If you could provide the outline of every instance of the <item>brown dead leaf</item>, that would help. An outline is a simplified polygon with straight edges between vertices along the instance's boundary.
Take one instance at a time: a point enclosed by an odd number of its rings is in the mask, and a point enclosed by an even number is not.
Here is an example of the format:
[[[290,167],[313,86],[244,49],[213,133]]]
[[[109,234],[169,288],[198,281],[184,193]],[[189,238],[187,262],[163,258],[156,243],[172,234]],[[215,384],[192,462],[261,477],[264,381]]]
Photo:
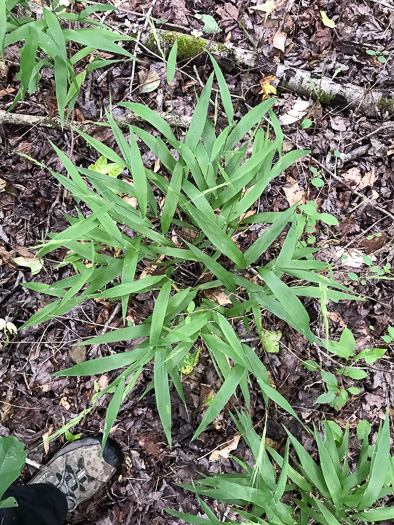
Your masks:
[[[1,79],[5,78],[7,69],[4,63],[0,59],[0,79]]]
[[[215,391],[213,387],[210,385],[208,385],[201,383],[200,392],[200,397],[199,404],[196,410],[196,412],[200,412],[206,410],[213,399],[215,395]]]
[[[5,88],[7,89],[0,90],[0,97],[8,95],[14,92],[16,90],[13,88]]]
[[[136,198],[131,196],[124,196],[122,199],[129,204],[134,208],[136,209],[138,206],[138,202]]]
[[[145,277],[153,275],[158,266],[157,264],[152,264],[146,266],[141,273],[140,278],[141,279],[145,278]],[[160,255],[156,262],[157,263],[159,263],[164,259],[165,255],[163,254],[164,255]]]
[[[54,425],[52,424],[51,424],[47,432],[44,433],[42,437],[43,438],[43,442],[45,453],[48,454],[49,452],[49,444],[48,440],[51,435],[52,434],[54,429]]]
[[[372,187],[376,179],[376,178],[374,170],[373,168],[372,171],[368,172],[362,177],[359,187],[359,189],[363,189],[368,186],[370,186]]]
[[[229,32],[228,33],[225,39],[225,43],[229,43],[231,39],[231,35],[232,35],[231,31]]]
[[[65,396],[60,399],[59,404],[64,407],[66,411],[70,410],[71,406],[69,402],[68,401],[66,396]]]
[[[356,428],[359,422],[359,420],[352,421],[346,420],[342,418],[335,418],[334,421],[335,422],[342,428],[346,429],[346,428],[348,424],[349,428]]]
[[[281,443],[274,440],[268,437],[266,437],[265,440],[266,444],[270,447],[276,450],[279,450],[281,446]]]
[[[222,306],[226,306],[227,305],[232,304],[226,293],[218,288],[213,288],[215,289],[209,289],[204,291],[204,294],[206,298]]]
[[[149,431],[138,436],[138,442],[140,445],[148,455],[152,455],[158,459],[162,458],[163,454],[160,437],[156,431]]]
[[[225,7],[219,7],[216,11],[216,12],[221,18],[225,20],[230,18],[236,21],[238,20],[239,13],[239,9],[229,2],[226,2],[224,6]]]
[[[361,173],[359,168],[353,167],[348,170],[342,174],[343,179],[347,182],[348,185],[352,187],[359,186],[362,178]]]
[[[158,88],[160,84],[160,79],[157,73],[154,69],[150,69],[148,73],[143,70],[139,71],[138,76],[139,74],[140,89],[140,93],[148,93],[152,92]]]
[[[339,323],[342,327],[346,328],[346,325],[343,319],[339,313],[334,311],[332,312],[328,312],[327,314],[328,318],[335,322]]]
[[[5,399],[5,400],[0,403],[0,419],[3,423],[4,422],[12,418],[13,407],[10,403],[11,399],[11,395],[7,392]]]
[[[291,185],[287,187],[282,187],[284,192],[287,200],[290,206],[292,206],[301,200],[302,204],[305,199],[305,195],[303,190],[300,190],[298,181],[288,175],[287,180]]]
[[[16,267],[16,265],[13,265],[12,262],[11,257],[11,253],[7,251],[5,247],[0,246],[0,263],[3,262],[7,264],[9,264],[14,267]]]
[[[277,49],[283,52],[285,51],[285,44],[287,36],[285,32],[277,31],[273,39],[273,46]]]
[[[85,361],[86,361],[86,346],[82,345],[79,346],[75,344],[76,345],[72,345],[70,352],[72,360],[77,364],[79,364]]]
[[[266,76],[261,72],[262,77],[259,82],[260,82],[261,90],[258,94],[263,94],[262,99],[263,101],[268,99],[269,98],[271,94],[276,95],[277,91],[275,87],[270,84],[275,80],[275,76],[271,75]]]
[[[241,436],[240,434],[236,434],[228,443],[225,447],[213,451],[209,458],[209,461],[216,461],[221,458],[228,459],[231,452],[237,449]]]
[[[379,236],[375,236],[371,239],[366,238],[362,239],[359,243],[359,246],[363,251],[364,252],[369,255],[374,253],[385,245],[387,241],[387,236],[386,232],[380,232],[383,234]]]

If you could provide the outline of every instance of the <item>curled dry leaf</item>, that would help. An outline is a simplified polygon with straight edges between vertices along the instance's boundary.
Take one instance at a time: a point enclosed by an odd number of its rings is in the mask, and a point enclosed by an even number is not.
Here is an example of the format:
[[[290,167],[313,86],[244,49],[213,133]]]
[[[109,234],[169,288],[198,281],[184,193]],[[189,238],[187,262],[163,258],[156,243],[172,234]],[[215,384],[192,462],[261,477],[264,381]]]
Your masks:
[[[299,183],[293,178],[289,176],[286,180],[290,183],[290,187],[283,187],[284,192],[288,203],[292,206],[301,200],[304,204],[304,191],[299,188]]]
[[[285,32],[277,31],[273,39],[273,46],[277,49],[283,52],[285,51],[285,44],[287,36]]]
[[[204,294],[206,298],[222,306],[224,306],[232,304],[225,292],[224,292],[218,288],[214,288],[214,289],[205,290]]]
[[[263,94],[262,99],[263,101],[268,99],[271,95],[276,95],[277,91],[275,87],[270,84],[275,80],[275,76],[271,75],[266,76],[262,73],[260,72],[262,76],[262,77],[259,82],[260,82],[261,90],[258,94]]]
[[[158,88],[160,84],[160,79],[157,73],[154,69],[150,69],[148,73],[142,70],[138,73],[139,77],[140,85],[140,93],[148,93],[152,92]]]
[[[228,459],[231,452],[237,449],[239,441],[241,437],[241,435],[240,434],[236,434],[228,444],[224,447],[218,450],[214,450],[210,456],[209,459],[211,461],[216,461],[220,458]]]
[[[307,113],[311,102],[300,99],[297,99],[295,102],[293,107],[284,115],[280,116],[279,120],[282,125],[289,125],[301,120]]]

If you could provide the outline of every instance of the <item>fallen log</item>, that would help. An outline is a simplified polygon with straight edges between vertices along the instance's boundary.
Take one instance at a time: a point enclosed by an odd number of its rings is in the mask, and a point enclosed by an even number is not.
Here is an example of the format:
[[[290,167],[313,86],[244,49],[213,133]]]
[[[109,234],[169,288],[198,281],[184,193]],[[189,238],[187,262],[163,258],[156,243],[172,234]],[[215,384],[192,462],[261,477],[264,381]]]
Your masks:
[[[57,129],[62,130],[60,118],[56,117],[50,118],[50,117],[13,113],[9,113],[0,109],[0,125],[6,124],[33,127],[37,126]],[[63,129],[69,131],[72,127],[90,134],[103,126],[108,126],[108,124],[101,122],[87,121],[81,122],[73,122],[71,125],[69,121],[64,122]],[[189,128],[192,117],[175,115],[171,113],[157,112],[166,122],[172,126],[177,126],[183,128]],[[126,128],[131,124],[136,124],[146,122],[142,118],[130,112],[118,117],[113,118],[121,128]]]
[[[274,75],[278,86],[288,91],[317,100],[325,104],[331,104],[351,107],[366,116],[375,116],[380,112],[394,113],[394,94],[388,91],[368,90],[355,84],[343,82],[336,82],[327,77],[319,77],[305,70],[295,68],[280,64],[276,64],[256,52],[239,48],[229,43],[225,44],[211,41],[203,38],[167,30],[156,30],[156,37],[149,31],[141,35],[140,42],[150,50],[159,53],[157,38],[161,47],[168,54],[176,39],[178,43],[178,60],[182,61],[194,59],[206,51],[210,52],[220,64],[224,70],[230,71],[238,66],[245,66],[257,68],[264,74]]]

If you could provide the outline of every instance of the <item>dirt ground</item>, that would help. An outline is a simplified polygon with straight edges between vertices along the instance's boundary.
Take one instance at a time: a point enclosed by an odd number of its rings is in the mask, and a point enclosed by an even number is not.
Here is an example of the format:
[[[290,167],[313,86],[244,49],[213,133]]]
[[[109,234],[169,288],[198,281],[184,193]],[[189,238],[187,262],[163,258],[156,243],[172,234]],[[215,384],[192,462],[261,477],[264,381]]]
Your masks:
[[[334,263],[345,251],[349,258],[335,271],[336,280],[371,298],[364,301],[328,303],[333,339],[347,326],[354,332],[358,350],[382,346],[381,337],[393,323],[393,281],[367,278],[372,273],[359,254],[367,254],[378,268],[393,262],[394,206],[394,114],[382,109],[369,117],[355,108],[319,102],[311,104],[306,116],[317,124],[301,130],[300,121],[283,126],[286,147],[310,149],[324,186],[311,186],[308,157],[303,159],[272,182],[259,203],[260,211],[281,211],[301,198],[316,201],[320,210],[336,216],[340,226],[328,228],[321,224],[315,234],[315,245],[322,248],[319,257]],[[106,22],[128,30],[134,24],[144,25],[144,15],[153,4],[152,16],[163,28],[201,32],[203,25],[195,14],[212,14],[221,31],[204,37],[220,42],[230,42],[240,48],[251,50],[255,44],[256,64],[253,68],[236,63],[224,76],[237,103],[236,117],[241,117],[261,101],[260,80],[265,72],[258,59],[301,69],[318,78],[326,76],[370,90],[394,90],[394,7],[378,0],[275,0],[275,9],[267,16],[253,1],[189,0],[130,1],[122,3],[123,11],[106,16]],[[237,471],[236,463],[230,459],[208,460],[214,448],[229,441],[236,429],[225,411],[217,425],[190,442],[200,414],[204,388],[214,387],[217,379],[208,357],[203,354],[197,366],[184,382],[188,412],[175,394],[173,398],[173,448],[167,446],[157,412],[153,392],[140,399],[154,372],[148,367],[120,410],[112,436],[122,447],[126,460],[118,478],[98,498],[76,510],[67,523],[174,525],[182,522],[164,513],[165,507],[196,514],[200,511],[194,496],[175,486],[201,473]],[[27,249],[39,243],[47,232],[60,232],[67,224],[62,214],[75,214],[75,204],[49,173],[16,154],[17,150],[39,160],[58,173],[64,170],[48,140],[85,167],[97,160],[97,154],[75,135],[50,128],[2,125],[0,129],[0,316],[19,326],[49,301],[47,297],[22,287],[21,283],[36,280],[50,283],[72,274],[69,266],[58,269],[56,253],[46,259],[46,271],[33,278],[29,270],[13,263],[12,257],[27,255]],[[112,376],[85,378],[53,378],[50,374],[74,364],[73,344],[101,332],[112,315],[110,326],[121,326],[121,317],[112,304],[86,302],[56,320],[21,331],[0,354],[0,436],[12,434],[26,444],[30,458],[44,463],[62,444],[60,438],[51,444],[48,455],[41,445],[43,436],[56,430],[90,404],[95,379],[105,384]],[[264,321],[267,328],[284,331],[279,354],[266,354],[256,338],[249,344],[256,346],[277,387],[307,423],[317,423],[324,417],[354,428],[360,419],[368,419],[376,431],[387,406],[394,407],[393,347],[389,348],[384,358],[368,366],[368,378],[356,384],[362,391],[338,411],[314,402],[324,389],[320,379],[301,365],[299,360],[311,357],[302,337],[280,321],[269,316]],[[131,92],[132,62],[124,62],[90,74],[79,97],[74,116],[75,120],[99,120],[111,97],[113,105],[122,100],[141,102],[155,110],[169,110],[171,97],[165,80],[165,65],[140,49]],[[206,53],[194,60],[180,63],[173,86],[176,113],[192,116],[196,98],[212,69]],[[56,115],[52,71],[46,70],[38,91],[16,106],[14,112],[39,116]],[[312,454],[316,452],[298,425],[272,406],[267,436],[281,448],[284,442],[283,423],[300,438]],[[16,48],[12,47],[7,50],[8,67],[0,83],[0,109],[8,109],[13,96],[1,90],[18,89]],[[105,400],[72,431],[90,435],[102,430],[106,405]],[[275,113],[282,118],[308,98],[279,87]],[[134,318],[144,320],[153,310],[153,297],[145,293],[131,299]],[[139,72],[154,70],[162,83],[149,94],[139,92]],[[88,359],[126,350],[129,343],[86,348]],[[252,412],[257,428],[262,428],[265,407],[257,390],[252,395]],[[319,303],[311,298],[304,301],[315,328],[319,326]],[[336,22],[335,30],[323,26],[318,10],[322,9]],[[104,129],[94,136],[114,148],[112,134]],[[235,454],[248,462],[249,452],[241,441]],[[384,64],[366,50],[388,51]],[[143,157],[146,167],[152,167],[156,157],[146,150]],[[19,482],[26,482],[34,472],[26,466]],[[352,282],[350,271],[362,278]],[[278,32],[286,35],[278,45]],[[239,328],[241,340],[249,339]],[[225,507],[217,506],[217,512],[225,513]]]

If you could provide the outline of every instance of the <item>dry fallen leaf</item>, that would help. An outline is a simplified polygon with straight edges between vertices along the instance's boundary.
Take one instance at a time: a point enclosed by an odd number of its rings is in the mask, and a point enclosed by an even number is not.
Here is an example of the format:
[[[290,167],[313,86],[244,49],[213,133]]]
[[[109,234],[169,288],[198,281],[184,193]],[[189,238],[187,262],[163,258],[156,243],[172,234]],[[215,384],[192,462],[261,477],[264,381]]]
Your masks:
[[[258,94],[263,94],[262,99],[263,101],[269,98],[270,95],[272,94],[276,95],[277,91],[275,87],[270,84],[275,80],[275,76],[271,75],[266,76],[262,73],[260,72],[262,76],[260,80],[261,90]]]
[[[52,433],[54,429],[54,425],[52,424],[51,424],[47,432],[44,433],[42,437],[43,438],[43,442],[45,453],[48,454],[49,450],[49,442],[48,440]]]
[[[7,89],[0,90],[0,97],[13,93],[16,90],[13,88],[5,88]]]
[[[148,73],[142,70],[138,73],[139,77],[140,85],[140,93],[149,93],[155,90],[159,87],[160,83],[160,79],[158,75],[154,69],[150,69]]]
[[[59,404],[64,407],[67,411],[70,410],[71,406],[67,399],[66,395],[65,397],[60,398]]]
[[[267,1],[260,5],[254,6],[250,6],[249,9],[257,10],[258,11],[262,11],[266,13],[266,17],[276,8],[274,0],[267,0]]]
[[[241,436],[240,434],[236,434],[228,444],[228,445],[218,450],[214,450],[212,453],[209,458],[210,461],[216,461],[221,457],[225,459],[228,459],[231,452],[237,449],[239,441]]]
[[[343,179],[350,185],[353,186],[358,186],[360,185],[362,176],[361,175],[360,169],[353,167],[348,170],[342,174]]]
[[[306,114],[310,105],[310,102],[298,98],[295,102],[293,107],[285,114],[279,117],[279,120],[282,125],[289,125],[294,123],[302,119]]]
[[[232,304],[225,292],[222,291],[218,288],[214,289],[206,290],[204,294],[206,298],[217,303],[222,306],[226,306],[227,305]]]
[[[277,31],[273,39],[273,46],[277,49],[283,52],[285,51],[285,42],[287,37],[286,33],[279,31]]]
[[[129,204],[134,208],[136,209],[138,206],[138,202],[136,198],[131,196],[127,196],[123,197],[123,200]]]
[[[286,196],[286,198],[290,206],[292,206],[301,200],[303,201],[304,199],[304,191],[300,190],[298,181],[297,181],[293,178],[289,176],[286,180],[290,183],[290,187],[283,187],[283,190]]]
[[[373,168],[372,171],[368,172],[362,177],[359,187],[359,189],[364,189],[365,187],[370,186],[372,187],[376,179],[376,176]]]

